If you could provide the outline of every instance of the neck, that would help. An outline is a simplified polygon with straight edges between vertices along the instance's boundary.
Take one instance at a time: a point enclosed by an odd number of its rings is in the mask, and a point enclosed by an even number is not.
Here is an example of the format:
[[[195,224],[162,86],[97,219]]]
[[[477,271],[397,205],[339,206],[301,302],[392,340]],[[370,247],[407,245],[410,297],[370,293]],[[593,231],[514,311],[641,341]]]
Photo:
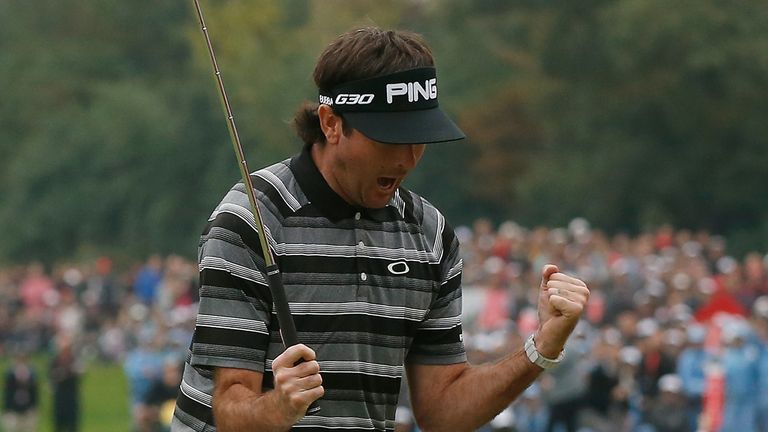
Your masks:
[[[334,163],[332,159],[332,155],[328,150],[329,147],[327,143],[321,142],[315,142],[310,148],[310,154],[315,165],[327,184],[334,192],[348,203],[354,205],[348,198],[340,186],[334,174]]]
[[[326,150],[327,144],[322,142],[317,142],[310,146],[310,155],[314,163],[327,183],[338,193],[338,192],[334,186],[331,175],[331,165]]]

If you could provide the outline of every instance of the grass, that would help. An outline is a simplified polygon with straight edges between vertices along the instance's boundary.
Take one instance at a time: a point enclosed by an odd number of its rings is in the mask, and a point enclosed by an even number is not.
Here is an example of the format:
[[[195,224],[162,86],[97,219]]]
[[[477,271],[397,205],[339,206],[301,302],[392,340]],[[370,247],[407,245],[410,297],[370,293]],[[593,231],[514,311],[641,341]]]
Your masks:
[[[84,377],[82,391],[82,432],[127,432],[130,428],[129,390],[127,380],[120,365],[100,365],[89,368]]]
[[[107,365],[94,363],[89,365],[81,378],[81,432],[128,432],[130,428],[129,393],[127,380],[120,365]],[[33,359],[33,363],[38,376],[40,395],[40,403],[39,432],[53,432],[51,385],[47,376],[48,358],[40,356]],[[3,372],[2,379],[9,363],[9,359],[0,359],[0,368]]]

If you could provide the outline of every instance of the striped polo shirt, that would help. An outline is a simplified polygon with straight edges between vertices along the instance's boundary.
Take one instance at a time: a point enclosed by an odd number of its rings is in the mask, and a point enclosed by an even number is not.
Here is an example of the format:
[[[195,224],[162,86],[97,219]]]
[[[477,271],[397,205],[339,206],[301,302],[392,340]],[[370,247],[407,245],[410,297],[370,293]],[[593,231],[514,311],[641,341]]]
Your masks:
[[[252,174],[268,241],[280,270],[300,341],[315,350],[326,394],[319,400],[320,413],[303,417],[292,429],[304,431],[342,429],[347,431],[394,430],[396,405],[405,363],[452,364],[467,361],[461,334],[461,262],[457,238],[439,211],[423,198],[401,187],[387,206],[381,209],[356,208],[348,204],[330,188],[313,162],[307,145],[299,155]],[[202,236],[199,250],[200,300],[195,332],[191,343],[173,421],[172,431],[216,431],[212,415],[213,367],[243,368],[263,373],[264,392],[273,387],[272,360],[284,351],[270,293],[264,274],[264,262],[253,217],[242,182],[233,187],[211,215]]]

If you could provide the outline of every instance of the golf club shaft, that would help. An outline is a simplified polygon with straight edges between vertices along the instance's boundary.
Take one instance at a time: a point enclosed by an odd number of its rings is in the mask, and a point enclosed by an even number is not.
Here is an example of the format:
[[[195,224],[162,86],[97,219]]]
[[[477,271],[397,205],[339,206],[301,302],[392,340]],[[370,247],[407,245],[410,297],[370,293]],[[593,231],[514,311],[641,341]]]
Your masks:
[[[296,329],[285,293],[279,268],[275,262],[267,242],[263,221],[261,216],[249,171],[229,101],[225,89],[214,51],[203,16],[202,10],[198,0],[194,0],[195,6],[202,31],[204,35],[219,91],[226,114],[229,132],[247,194],[254,217],[260,243],[266,266],[267,280],[273,299],[280,329],[280,333],[283,344],[286,348],[299,343]],[[319,408],[314,401],[307,410],[307,414],[313,414],[319,412]]]

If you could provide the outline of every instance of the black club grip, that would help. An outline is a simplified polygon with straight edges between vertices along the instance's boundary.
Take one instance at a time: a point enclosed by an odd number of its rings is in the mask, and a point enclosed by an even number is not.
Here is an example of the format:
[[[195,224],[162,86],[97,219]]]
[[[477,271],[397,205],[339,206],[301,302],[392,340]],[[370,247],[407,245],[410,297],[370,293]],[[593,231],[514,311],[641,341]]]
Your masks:
[[[266,267],[269,288],[272,294],[279,325],[281,338],[285,348],[295,345],[299,343],[295,324],[292,317],[282,281],[280,271],[276,264]],[[321,408],[317,405],[317,401],[313,401],[307,410],[307,415],[317,414]],[[302,358],[296,364],[304,362]]]

